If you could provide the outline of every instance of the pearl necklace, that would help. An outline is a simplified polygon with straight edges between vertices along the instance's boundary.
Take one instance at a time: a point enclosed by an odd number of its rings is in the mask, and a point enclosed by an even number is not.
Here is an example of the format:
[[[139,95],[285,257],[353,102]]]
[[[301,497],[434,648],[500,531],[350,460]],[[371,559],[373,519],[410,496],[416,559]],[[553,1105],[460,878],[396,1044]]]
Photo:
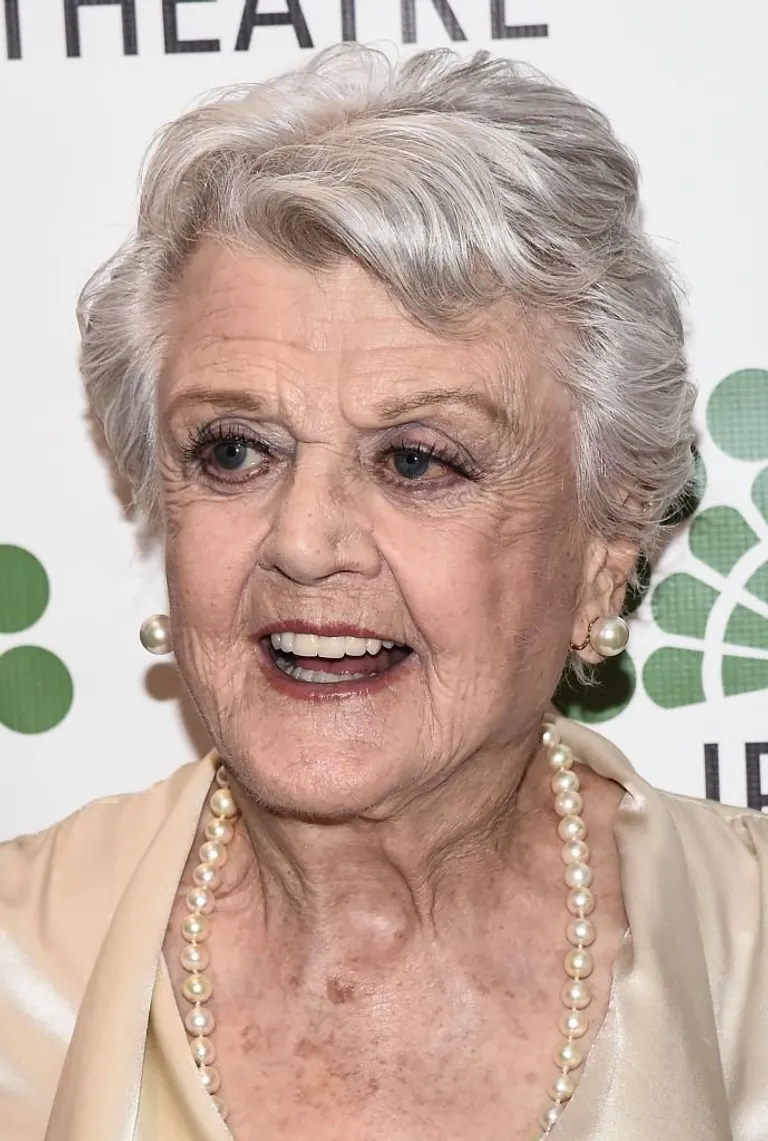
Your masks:
[[[539,1141],[550,1134],[577,1085],[573,1073],[583,1065],[585,1055],[579,1044],[590,1026],[585,1011],[593,999],[586,980],[593,971],[593,957],[589,949],[595,939],[595,928],[589,917],[594,908],[586,824],[581,815],[583,807],[579,777],[573,770],[574,757],[570,747],[561,742],[553,722],[545,720],[541,737],[550,770],[555,812],[560,819],[556,829],[563,844],[561,855],[565,866],[566,904],[571,917],[565,932],[569,947],[563,962],[566,980],[559,995],[564,1008],[558,1023],[562,1040],[552,1056],[557,1073],[548,1089],[548,1101],[538,1116]],[[210,960],[206,945],[210,932],[209,916],[215,908],[215,893],[220,884],[220,870],[227,861],[227,848],[233,837],[238,810],[223,767],[219,767],[216,774],[217,787],[208,800],[211,816],[205,827],[206,840],[199,849],[200,862],[193,871],[193,887],[186,896],[187,914],[180,929],[185,943],[180,959],[187,974],[182,987],[184,998],[192,1005],[184,1020],[190,1039],[190,1047],[201,1083],[224,1121],[228,1115],[228,1106],[220,1094],[221,1077],[215,1066],[216,1052],[211,1036],[216,1022],[208,1005],[214,989],[205,972]]]

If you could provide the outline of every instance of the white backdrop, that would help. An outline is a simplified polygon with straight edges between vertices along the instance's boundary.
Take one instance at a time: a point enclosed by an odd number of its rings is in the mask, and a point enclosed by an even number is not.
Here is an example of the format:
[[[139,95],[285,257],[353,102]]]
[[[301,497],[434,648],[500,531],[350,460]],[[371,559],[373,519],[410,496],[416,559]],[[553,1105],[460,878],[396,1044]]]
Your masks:
[[[68,0],[7,0],[0,7],[0,278],[2,337],[2,447],[0,451],[0,547],[25,549],[42,562],[50,582],[49,605],[28,629],[0,621],[0,745],[5,793],[0,802],[0,837],[41,828],[96,796],[143,787],[197,754],[204,744],[184,713],[170,667],[156,666],[140,649],[136,631],[143,616],[163,608],[164,592],[158,567],[140,556],[102,462],[90,442],[76,367],[75,300],[82,282],[132,228],[139,162],[152,132],[209,87],[262,78],[305,57],[292,24],[255,25],[249,51],[235,49],[246,0],[135,0],[135,4]],[[412,0],[274,0],[250,1],[251,15],[301,15],[315,48],[350,33],[354,14],[358,40],[404,44],[413,12],[417,41],[401,51],[447,43],[451,12],[467,37],[459,51],[483,47],[530,61],[605,109],[642,164],[647,224],[689,284],[692,368],[700,386],[699,423],[707,483],[699,532],[679,535],[654,578],[687,573],[634,617],[631,654],[638,685],[628,706],[600,726],[650,779],[666,788],[704,795],[706,751],[722,800],[759,805],[768,785],[768,570],[768,477],[758,478],[768,463],[768,227],[765,220],[768,8],[762,0],[733,0],[726,6],[679,0],[628,5],[602,0]],[[75,684],[72,706],[56,726],[15,725],[15,710],[33,697],[45,706],[44,682],[21,671],[20,646],[37,646],[58,656]],[[175,20],[178,39],[218,41],[218,50],[168,52],[164,39]],[[0,585],[0,615],[18,605],[19,583],[8,573]],[[504,25],[538,33],[499,37]]]

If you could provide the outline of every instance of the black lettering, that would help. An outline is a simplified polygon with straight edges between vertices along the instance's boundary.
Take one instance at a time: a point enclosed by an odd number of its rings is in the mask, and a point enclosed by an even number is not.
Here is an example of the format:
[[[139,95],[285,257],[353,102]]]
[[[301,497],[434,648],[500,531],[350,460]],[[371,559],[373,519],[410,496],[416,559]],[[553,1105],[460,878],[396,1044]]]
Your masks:
[[[534,38],[547,37],[549,33],[547,24],[506,25],[506,0],[491,0],[491,33],[493,39],[516,38]]]
[[[66,43],[66,52],[68,57],[79,57],[81,53],[79,17],[79,8],[84,7],[112,6],[117,5],[121,8],[122,18],[123,53],[125,56],[136,55],[138,51],[136,27],[135,0],[64,0],[64,16]]]
[[[18,0],[4,0],[4,12],[6,47],[6,59],[11,60],[18,60],[22,58],[21,49],[20,18],[19,20]]]
[[[449,36],[452,41],[466,41],[466,37],[448,0],[431,0]],[[415,0],[401,0],[401,19],[402,43],[417,43],[417,36],[415,10]]]
[[[286,0],[287,11],[283,13],[257,15],[259,0],[246,0],[235,47],[235,51],[249,51],[253,28],[259,26],[293,25],[297,40],[301,49],[310,49],[314,46],[300,4],[300,0]]]
[[[745,744],[746,765],[747,803],[750,808],[761,810],[768,805],[768,793],[762,791],[761,770],[760,758],[768,755],[768,742],[754,742]]]
[[[356,41],[356,9],[355,0],[341,0],[342,41]]]
[[[704,744],[705,791],[706,799],[720,801],[719,747],[717,744]]]
[[[178,30],[178,18],[177,7],[179,3],[190,2],[190,0],[162,0],[162,10],[165,53],[170,54],[196,52],[220,52],[220,41],[216,39],[207,39],[185,40],[179,39]]]

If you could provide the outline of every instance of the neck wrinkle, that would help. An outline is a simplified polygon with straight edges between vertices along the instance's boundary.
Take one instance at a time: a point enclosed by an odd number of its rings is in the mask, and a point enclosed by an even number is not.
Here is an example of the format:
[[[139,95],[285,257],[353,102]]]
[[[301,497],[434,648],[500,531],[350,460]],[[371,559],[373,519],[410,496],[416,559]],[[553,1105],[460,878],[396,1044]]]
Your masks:
[[[439,940],[460,918],[484,909],[502,877],[508,892],[511,878],[519,877],[521,892],[536,872],[537,858],[531,856],[545,844],[551,848],[551,822],[545,814],[551,798],[545,765],[535,763],[540,754],[536,737],[498,755],[470,758],[445,781],[394,810],[340,822],[316,823],[274,815],[251,800],[237,782],[232,783],[242,814],[240,829],[247,843],[240,846],[235,891],[246,891],[259,900],[260,919],[267,937],[304,944],[308,955],[326,956],[345,948],[347,958],[374,961],[399,956],[418,939]]]

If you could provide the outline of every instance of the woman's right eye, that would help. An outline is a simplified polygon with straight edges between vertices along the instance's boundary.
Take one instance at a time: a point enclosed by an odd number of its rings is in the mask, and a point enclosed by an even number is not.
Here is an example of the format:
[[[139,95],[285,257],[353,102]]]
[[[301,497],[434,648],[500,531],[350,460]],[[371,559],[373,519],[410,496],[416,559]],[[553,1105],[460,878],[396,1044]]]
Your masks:
[[[246,478],[256,473],[266,462],[266,451],[249,440],[236,437],[222,439],[210,445],[202,452],[201,459],[204,467],[213,478],[227,479]]]
[[[228,471],[239,471],[253,466],[258,463],[261,454],[253,446],[241,441],[232,440],[222,442],[214,446],[211,454],[216,464],[222,469]]]

